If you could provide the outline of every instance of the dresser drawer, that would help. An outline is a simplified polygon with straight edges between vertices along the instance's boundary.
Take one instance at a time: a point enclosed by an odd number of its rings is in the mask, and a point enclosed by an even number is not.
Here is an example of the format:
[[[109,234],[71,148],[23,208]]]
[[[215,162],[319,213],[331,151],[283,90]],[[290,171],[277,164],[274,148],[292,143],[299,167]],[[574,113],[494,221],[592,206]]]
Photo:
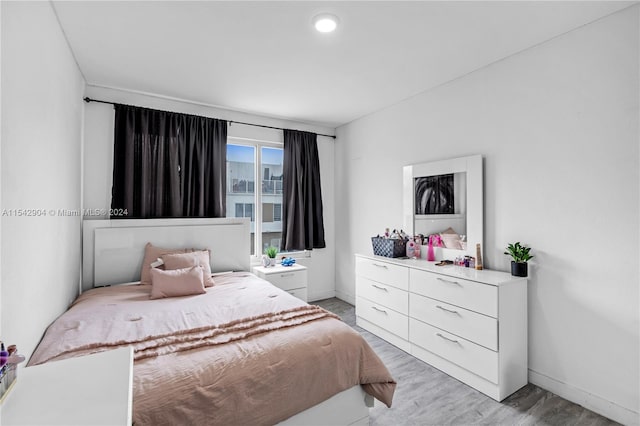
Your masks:
[[[423,348],[473,373],[486,379],[495,384],[498,384],[498,353],[478,345],[460,337],[446,332],[438,328],[429,325],[415,319],[411,318],[409,322],[409,331],[410,341],[414,344]]]
[[[390,308],[400,313],[407,315],[408,313],[409,297],[407,291],[401,290],[395,287],[380,283],[361,276],[356,276],[356,296],[362,297],[374,302]]]
[[[285,290],[285,291],[294,296],[306,302],[307,302],[308,299],[307,294],[307,288],[305,287],[303,288],[296,289],[290,290]]]
[[[265,276],[264,278],[276,286],[284,290],[291,290],[301,288],[307,286],[307,269],[299,270],[290,271],[284,270],[277,273],[271,273]]]
[[[497,317],[498,288],[494,286],[419,270],[411,269],[410,274],[410,291],[425,296],[442,301],[496,318]]]
[[[393,310],[381,304],[377,304],[361,297],[356,297],[356,315],[394,334],[403,339],[408,340],[408,317]]]
[[[498,321],[494,318],[481,314],[456,306],[416,294],[409,295],[409,313],[410,317],[415,318],[436,327],[464,338],[487,348],[498,351]]]
[[[359,258],[356,258],[356,275],[362,276],[369,279],[380,283],[389,285],[404,290],[408,290],[409,276],[409,271],[407,267],[392,264],[386,262],[369,259]]]

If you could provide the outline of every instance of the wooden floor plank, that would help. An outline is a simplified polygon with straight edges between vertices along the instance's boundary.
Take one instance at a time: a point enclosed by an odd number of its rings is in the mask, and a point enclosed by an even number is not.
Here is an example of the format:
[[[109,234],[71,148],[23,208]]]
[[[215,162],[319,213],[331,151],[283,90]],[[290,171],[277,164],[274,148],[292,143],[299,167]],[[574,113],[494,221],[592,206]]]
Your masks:
[[[391,410],[376,401],[376,405],[370,411],[370,424],[376,426],[423,425],[493,425],[606,426],[619,424],[534,385],[529,384],[503,401],[498,402],[412,356],[361,328],[355,325],[355,310],[353,306],[337,298],[312,302],[340,316],[344,322],[350,325],[362,335],[384,362],[398,383]]]

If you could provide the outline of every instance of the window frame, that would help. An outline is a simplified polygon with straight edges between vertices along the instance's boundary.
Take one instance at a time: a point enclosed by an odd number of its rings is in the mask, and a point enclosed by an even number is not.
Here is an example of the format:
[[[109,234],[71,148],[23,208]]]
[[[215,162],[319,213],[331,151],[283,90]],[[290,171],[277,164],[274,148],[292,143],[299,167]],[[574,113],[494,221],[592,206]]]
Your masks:
[[[250,147],[254,147],[254,182],[262,182],[264,166],[262,164],[262,148],[276,148],[284,150],[284,142],[278,142],[268,141],[253,139],[248,139],[231,136],[227,136],[227,145],[237,145]],[[262,238],[263,234],[262,225],[263,220],[262,201],[262,184],[254,185],[254,206],[253,213],[255,218],[254,223],[254,246],[257,252],[251,255],[252,262],[257,263],[262,259],[263,252],[257,253],[258,247],[262,247]],[[310,251],[304,250],[300,251],[295,251],[280,253],[276,256],[279,258],[283,255],[296,258],[306,257],[310,257]],[[282,201],[281,204],[281,217],[282,215]]]

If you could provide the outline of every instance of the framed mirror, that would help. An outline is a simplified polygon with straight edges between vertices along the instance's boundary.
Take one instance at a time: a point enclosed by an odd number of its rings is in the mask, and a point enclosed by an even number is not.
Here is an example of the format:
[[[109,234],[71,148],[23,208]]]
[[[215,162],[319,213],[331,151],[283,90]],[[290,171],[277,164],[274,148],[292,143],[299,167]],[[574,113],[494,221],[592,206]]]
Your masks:
[[[483,162],[481,154],[465,157],[410,165],[403,167],[403,229],[410,235],[418,235],[445,234],[445,248],[441,249],[439,259],[453,259],[458,256],[470,255],[476,257],[476,243],[481,243],[484,251],[483,232]]]

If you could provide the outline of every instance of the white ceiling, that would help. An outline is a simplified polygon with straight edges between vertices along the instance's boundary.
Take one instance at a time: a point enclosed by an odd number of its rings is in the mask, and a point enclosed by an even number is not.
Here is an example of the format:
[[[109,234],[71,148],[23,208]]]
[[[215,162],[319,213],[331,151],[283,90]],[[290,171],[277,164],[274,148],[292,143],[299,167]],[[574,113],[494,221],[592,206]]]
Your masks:
[[[385,107],[629,6],[632,2],[591,1],[547,2],[424,1],[330,2],[301,1],[297,2],[142,1],[138,2],[54,1],[54,6],[63,29],[88,84],[144,92],[270,116],[335,127]],[[342,23],[334,34],[319,34],[312,27],[311,18],[322,11],[338,15]]]

